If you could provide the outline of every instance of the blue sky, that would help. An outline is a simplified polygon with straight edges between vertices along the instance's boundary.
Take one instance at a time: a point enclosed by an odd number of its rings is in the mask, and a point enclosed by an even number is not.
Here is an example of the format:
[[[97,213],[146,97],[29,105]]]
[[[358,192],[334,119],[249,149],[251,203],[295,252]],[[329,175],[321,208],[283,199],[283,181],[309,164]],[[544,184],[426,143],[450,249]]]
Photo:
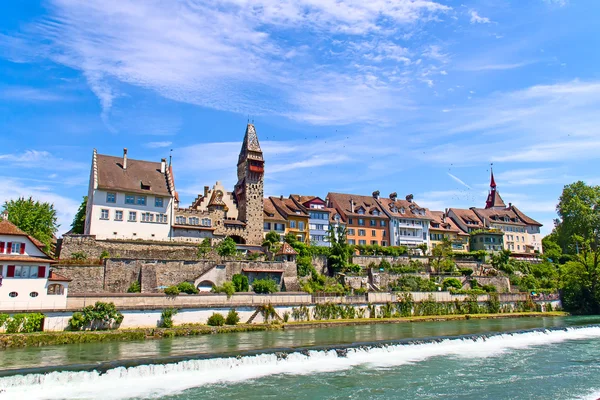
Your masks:
[[[54,202],[65,232],[87,188],[92,148],[103,154],[120,155],[126,146],[130,157],[160,161],[172,148],[177,187],[186,206],[204,187],[220,180],[231,189],[236,180],[236,161],[248,116],[254,120],[266,158],[265,195],[312,194],[324,197],[329,190],[369,195],[374,190],[414,195],[419,204],[433,208],[484,206],[492,161],[501,196],[544,224],[544,232],[550,232],[556,202],[564,185],[579,179],[598,185],[600,138],[600,52],[599,2],[594,0],[490,0],[468,1],[430,0],[264,0],[182,1],[86,0],[13,1],[3,7],[0,23],[0,201],[23,195]]]

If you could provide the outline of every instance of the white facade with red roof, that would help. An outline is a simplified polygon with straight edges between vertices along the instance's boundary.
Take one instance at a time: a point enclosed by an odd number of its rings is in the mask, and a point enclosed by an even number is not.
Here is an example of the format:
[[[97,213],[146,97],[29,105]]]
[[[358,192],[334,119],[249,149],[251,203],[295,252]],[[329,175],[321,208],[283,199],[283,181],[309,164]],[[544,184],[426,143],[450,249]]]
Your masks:
[[[43,251],[43,245],[34,238],[28,235],[7,220],[0,220],[0,312],[38,310],[58,310],[66,308],[69,279],[60,276],[51,271],[50,266],[56,262]]]

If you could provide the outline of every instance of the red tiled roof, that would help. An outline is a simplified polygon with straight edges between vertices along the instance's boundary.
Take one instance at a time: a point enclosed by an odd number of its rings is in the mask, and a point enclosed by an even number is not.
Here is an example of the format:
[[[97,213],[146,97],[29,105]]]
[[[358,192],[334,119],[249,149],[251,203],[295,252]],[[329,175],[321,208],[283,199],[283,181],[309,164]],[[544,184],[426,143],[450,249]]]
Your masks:
[[[471,227],[476,229],[480,229],[485,228],[482,222],[475,212],[470,209],[466,209],[450,208],[449,213],[451,212],[455,214],[457,218],[459,218],[463,224],[464,224],[468,227]],[[467,224],[467,221],[475,222],[475,224]]]
[[[345,221],[350,217],[359,217],[357,218],[372,217],[385,219],[389,219],[375,198],[371,196],[366,196],[349,194],[333,193],[329,193],[327,197],[334,207],[340,214],[343,220]],[[373,215],[372,212],[376,210],[381,214],[377,215]],[[359,214],[358,212],[362,208],[366,214]],[[352,209],[352,202],[354,205],[354,209]]]
[[[11,262],[21,262],[44,263],[56,263],[57,261],[51,259],[46,257],[39,257],[24,255],[12,255],[2,254],[0,257],[0,261]]]
[[[444,212],[440,211],[435,211],[427,210],[428,214],[432,219],[430,226],[430,230],[440,230],[449,232],[453,232],[459,234],[464,234],[462,231],[451,218],[447,217],[444,220]],[[434,227],[433,224],[439,224],[439,227]]]
[[[486,201],[486,208],[497,207],[507,208],[499,193],[497,190],[492,190],[488,195],[488,197]]]
[[[286,242],[284,242],[280,249],[276,254],[276,256],[285,255],[296,255],[298,254],[293,247]]]
[[[48,280],[50,281],[65,282],[70,282],[73,280],[58,274],[51,270],[50,273]]]
[[[264,198],[264,219],[267,220],[273,220],[283,222],[287,221],[286,220],[275,207],[272,202],[270,198]]]
[[[429,220],[433,217],[427,214],[427,209],[420,207],[417,203],[402,199],[396,199],[395,201],[389,198],[380,198],[379,201],[387,214],[392,216],[396,218],[403,218],[424,219]],[[401,211],[404,210],[404,213]]]
[[[522,226],[524,225],[520,220],[518,216],[511,208],[499,209],[489,209],[471,208],[481,219],[485,219],[489,223],[495,223]],[[508,218],[509,221],[505,221],[504,218]]]
[[[511,205],[512,209],[523,222],[528,225],[540,226],[544,226],[542,224],[531,218],[526,215],[515,206]]]
[[[20,229],[14,224],[7,220],[0,220],[0,234],[4,235],[13,236],[22,236],[26,237],[41,251],[45,254],[44,248],[45,246],[44,244],[35,238],[29,235]]]
[[[308,214],[303,206],[299,207],[293,200],[288,198],[274,197],[270,197],[270,199],[276,208],[283,217],[288,218],[289,216],[302,217],[308,217]]]

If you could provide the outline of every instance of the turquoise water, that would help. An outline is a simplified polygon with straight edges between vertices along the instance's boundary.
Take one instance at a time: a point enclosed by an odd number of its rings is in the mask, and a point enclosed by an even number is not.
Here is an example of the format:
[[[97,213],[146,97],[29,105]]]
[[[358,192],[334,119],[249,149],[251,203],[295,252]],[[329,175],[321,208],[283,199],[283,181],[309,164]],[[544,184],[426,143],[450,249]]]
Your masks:
[[[44,354],[54,360],[56,372],[0,377],[0,399],[83,399],[163,398],[168,399],[247,399],[270,398],[313,399],[411,399],[415,398],[482,399],[595,399],[600,397],[600,327],[587,325],[600,323],[600,319],[562,318],[546,318],[381,325],[277,332],[265,332],[172,339],[171,341],[70,346],[40,349],[13,350],[0,353],[0,367],[15,368],[21,355],[20,368],[28,368]],[[91,372],[92,364],[109,360],[128,365],[136,358],[135,364],[154,364],[131,367],[106,368],[106,373]],[[165,357],[198,358],[176,363],[166,362]],[[64,365],[78,364],[83,371],[62,371]],[[140,361],[131,351],[136,348],[147,358]],[[533,328],[549,328],[508,334],[499,333]],[[102,353],[101,348],[112,349]]]

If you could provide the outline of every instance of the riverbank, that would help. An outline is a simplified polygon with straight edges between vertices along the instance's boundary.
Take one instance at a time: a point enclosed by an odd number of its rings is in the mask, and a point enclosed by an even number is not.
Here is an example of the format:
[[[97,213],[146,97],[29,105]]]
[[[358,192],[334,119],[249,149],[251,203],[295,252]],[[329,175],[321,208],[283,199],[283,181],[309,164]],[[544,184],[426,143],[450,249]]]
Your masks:
[[[431,316],[420,316],[397,318],[360,319],[340,320],[328,320],[262,324],[242,324],[234,326],[213,327],[199,324],[188,324],[171,328],[158,328],[128,329],[108,331],[58,332],[44,332],[24,334],[0,334],[0,350],[15,348],[51,346],[70,344],[86,343],[140,341],[179,337],[241,332],[254,332],[280,330],[305,329],[378,324],[395,324],[417,322],[448,321],[454,321],[478,319],[499,319],[533,317],[561,317],[569,315],[563,312],[525,312],[523,313],[494,314],[449,315]]]

